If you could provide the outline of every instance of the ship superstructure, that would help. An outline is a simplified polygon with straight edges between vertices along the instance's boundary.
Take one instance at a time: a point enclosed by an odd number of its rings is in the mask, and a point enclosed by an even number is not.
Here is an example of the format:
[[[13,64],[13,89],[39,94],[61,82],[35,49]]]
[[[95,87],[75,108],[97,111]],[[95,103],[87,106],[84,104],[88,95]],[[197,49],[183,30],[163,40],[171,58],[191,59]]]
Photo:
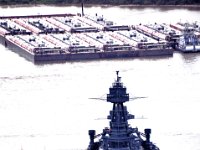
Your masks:
[[[126,93],[126,88],[121,81],[121,77],[119,77],[119,71],[117,71],[117,78],[115,82],[113,83],[111,88],[109,88],[109,94],[107,94],[107,102],[111,102],[113,105],[113,107],[109,114],[107,118],[108,119],[110,120],[110,126],[109,128],[105,128],[101,134],[96,135],[95,130],[89,130],[90,142],[89,147],[88,145],[88,150],[142,150],[159,150],[159,148],[154,144],[150,141],[150,139],[151,129],[145,129],[145,133],[138,132],[138,128],[133,128],[128,124],[128,120],[130,119],[134,119],[134,115],[129,114],[125,105],[124,107],[124,103],[129,101],[129,95],[130,94]],[[99,137],[101,138],[99,140],[95,142],[95,138],[96,138]]]

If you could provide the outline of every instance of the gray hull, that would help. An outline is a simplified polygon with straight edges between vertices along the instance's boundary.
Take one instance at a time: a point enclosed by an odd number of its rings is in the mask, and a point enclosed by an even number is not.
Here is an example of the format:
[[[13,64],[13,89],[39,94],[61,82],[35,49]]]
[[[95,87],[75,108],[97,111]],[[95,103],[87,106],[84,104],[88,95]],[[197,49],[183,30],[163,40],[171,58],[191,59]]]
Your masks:
[[[154,49],[138,50],[114,51],[109,51],[99,52],[93,53],[95,52],[88,53],[90,52],[84,53],[79,53],[59,54],[51,54],[35,55],[31,53],[27,50],[17,45],[6,39],[2,36],[0,36],[0,42],[6,47],[15,52],[21,56],[32,62],[37,63],[60,61],[72,61],[91,60],[108,59],[127,58],[132,58],[145,57],[164,56],[172,56],[173,54],[173,50],[171,49]]]

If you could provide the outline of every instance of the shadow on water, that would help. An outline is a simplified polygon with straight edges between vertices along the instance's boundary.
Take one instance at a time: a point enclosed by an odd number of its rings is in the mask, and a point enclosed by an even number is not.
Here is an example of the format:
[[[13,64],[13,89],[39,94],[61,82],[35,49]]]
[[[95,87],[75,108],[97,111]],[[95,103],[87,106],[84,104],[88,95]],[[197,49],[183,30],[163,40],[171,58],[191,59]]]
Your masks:
[[[193,11],[199,11],[200,7],[200,5],[170,5],[172,6],[168,5],[158,5],[160,6],[156,5],[123,5],[119,6],[116,6],[124,9],[135,9],[139,10],[150,9],[158,9],[160,11],[164,11],[175,10],[179,10],[183,9]],[[107,6],[108,8],[112,6]]]
[[[182,54],[181,56],[183,60],[185,63],[190,63],[188,64],[193,63],[200,59],[200,53],[184,53],[186,54]]]
[[[90,63],[94,62],[107,61],[131,61],[138,60],[145,61],[143,60],[148,61],[158,61],[160,60],[172,58],[174,56],[144,56],[140,57],[130,57],[124,58],[118,57],[120,58],[106,58],[94,59],[88,60],[90,59],[82,60],[71,60],[65,61],[67,60],[51,61],[46,61],[42,62],[42,61],[37,62],[33,62],[35,66],[36,65],[40,66],[47,65],[62,64],[66,64],[81,63]]]

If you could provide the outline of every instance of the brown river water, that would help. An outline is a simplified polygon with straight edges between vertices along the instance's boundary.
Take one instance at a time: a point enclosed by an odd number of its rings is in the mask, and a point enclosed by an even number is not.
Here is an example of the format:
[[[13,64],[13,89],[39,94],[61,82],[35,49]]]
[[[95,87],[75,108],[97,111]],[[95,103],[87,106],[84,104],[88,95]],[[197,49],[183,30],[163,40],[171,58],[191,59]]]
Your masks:
[[[0,150],[73,150],[86,149],[89,143],[88,130],[95,129],[97,133],[101,133],[103,128],[109,125],[108,120],[105,119],[112,108],[111,104],[101,101],[88,99],[94,97],[101,97],[108,93],[108,89],[111,85],[115,78],[115,71],[119,70],[123,82],[131,96],[146,96],[147,98],[141,99],[126,103],[129,112],[133,114],[138,118],[129,122],[133,127],[137,126],[142,132],[144,128],[152,128],[152,140],[159,146],[161,150],[200,150],[200,121],[199,117],[200,111],[200,53],[186,54],[174,53],[173,57],[165,57],[130,59],[104,60],[88,61],[68,62],[36,65],[28,61],[1,45],[0,46]],[[105,7],[96,6],[85,8],[85,13],[90,14],[98,13],[115,22],[123,24],[130,24],[162,22],[168,23],[182,21],[191,22],[200,21],[200,10],[196,9],[176,8],[152,8],[122,7]],[[32,7],[8,7],[0,8],[1,16],[12,15],[46,14],[53,13],[81,13],[80,7],[70,6],[42,6]]]

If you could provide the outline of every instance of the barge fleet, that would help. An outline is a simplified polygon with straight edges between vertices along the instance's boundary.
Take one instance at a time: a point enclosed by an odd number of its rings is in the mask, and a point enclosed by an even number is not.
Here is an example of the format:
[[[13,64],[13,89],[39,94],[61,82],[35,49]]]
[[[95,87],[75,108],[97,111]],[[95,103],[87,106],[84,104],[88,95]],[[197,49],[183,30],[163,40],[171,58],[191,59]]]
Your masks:
[[[130,26],[126,25],[118,25],[106,19],[102,16],[96,15],[93,16],[77,14],[52,14],[50,15],[15,16],[5,16],[0,17],[0,42],[7,47],[25,58],[34,62],[59,61],[84,60],[99,59],[133,57],[162,56],[172,56],[175,49],[176,50],[186,52],[196,52],[200,51],[200,23],[190,24],[176,23],[178,24],[162,24],[134,25]]]

